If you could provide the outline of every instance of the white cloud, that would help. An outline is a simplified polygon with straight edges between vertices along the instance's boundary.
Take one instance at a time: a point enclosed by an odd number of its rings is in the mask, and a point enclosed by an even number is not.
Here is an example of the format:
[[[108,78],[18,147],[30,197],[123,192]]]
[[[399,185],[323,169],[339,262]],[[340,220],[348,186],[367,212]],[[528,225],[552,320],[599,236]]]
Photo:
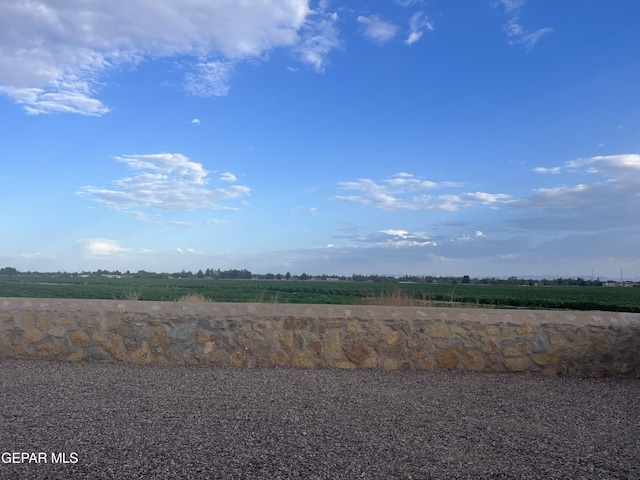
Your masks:
[[[192,95],[203,97],[217,96],[219,97],[227,95],[229,88],[229,82],[233,72],[233,62],[229,61],[212,61],[210,62],[198,63],[193,70],[185,75],[183,87],[184,91]]]
[[[306,21],[300,29],[298,39],[293,49],[298,59],[304,63],[308,64],[317,72],[323,72],[328,62],[328,55],[332,50],[340,47],[340,41],[337,27],[338,15],[334,12],[327,12],[325,4],[322,1],[320,7],[316,10],[311,12]]]
[[[147,210],[166,211],[180,211],[200,209],[232,209],[221,204],[223,202],[249,195],[250,191],[249,187],[236,184],[224,187],[207,188],[209,180],[207,172],[200,163],[194,162],[182,154],[161,153],[163,154],[129,155],[115,158],[119,162],[124,163],[138,174],[113,181],[115,189],[101,188],[89,185],[79,188],[78,195],[89,197],[107,208],[127,212],[138,218],[146,218]],[[231,172],[224,172],[222,180],[233,182],[236,178]]]
[[[369,39],[381,45],[387,43],[395,37],[399,28],[392,23],[383,20],[376,15],[372,15],[368,17],[360,16],[357,17],[357,22],[363,25],[363,34]]]
[[[189,123],[196,125],[200,124],[201,122],[201,120],[197,118],[195,118]]]
[[[184,254],[199,255],[204,255],[205,253],[201,251],[199,251],[189,247],[181,248],[183,247],[177,247],[176,250],[179,254],[184,255]]]
[[[118,241],[104,238],[90,238],[78,240],[87,255],[92,256],[111,256],[131,252],[131,249],[121,247]]]
[[[550,168],[542,167],[537,167],[533,169],[534,172],[539,173],[545,174],[549,173],[554,174],[559,174],[561,171],[561,167],[554,167]]]
[[[433,31],[434,29],[433,25],[429,17],[425,16],[423,12],[416,12],[411,18],[409,22],[409,34],[405,42],[407,45],[411,45],[419,40],[423,35],[425,30]]]
[[[511,45],[523,45],[526,49],[530,49],[544,36],[552,32],[552,28],[543,28],[533,31],[529,29],[526,29],[519,24],[519,18],[515,16],[510,19],[507,22],[503,27],[509,39],[508,42]]]
[[[532,49],[535,44],[543,37],[551,33],[553,28],[542,28],[537,30],[533,30],[524,27],[520,24],[519,13],[524,6],[527,0],[499,0],[491,3],[494,8],[500,6],[504,7],[505,13],[509,15],[507,22],[503,25],[503,29],[507,35],[509,45],[522,45],[528,50]]]
[[[222,181],[231,182],[235,182],[237,181],[237,177],[232,173],[230,172],[223,172],[220,176],[220,180]]]
[[[496,204],[508,201],[510,197],[505,194],[494,194],[483,192],[468,192],[456,194],[447,194],[434,196],[428,195],[409,196],[414,192],[444,188],[459,187],[460,184],[453,182],[444,182],[438,183],[417,178],[411,174],[401,172],[380,182],[376,182],[370,179],[360,179],[356,181],[338,182],[339,189],[349,191],[360,191],[362,195],[335,195],[333,199],[369,206],[384,210],[430,210],[435,209],[453,211],[478,204],[489,205]]]
[[[68,0],[64,2],[32,0],[0,2],[0,92],[22,105],[29,114],[66,112],[101,116],[109,110],[95,95],[103,74],[116,68],[159,58],[181,58],[177,64],[191,66],[184,79],[184,90],[194,95],[226,95],[235,63],[248,58],[258,58],[275,48],[289,48],[301,53],[301,59],[320,71],[326,62],[326,56],[337,44],[336,15],[310,9],[308,0],[265,0],[258,2],[175,0],[159,0],[152,2],[132,2],[128,0]]]

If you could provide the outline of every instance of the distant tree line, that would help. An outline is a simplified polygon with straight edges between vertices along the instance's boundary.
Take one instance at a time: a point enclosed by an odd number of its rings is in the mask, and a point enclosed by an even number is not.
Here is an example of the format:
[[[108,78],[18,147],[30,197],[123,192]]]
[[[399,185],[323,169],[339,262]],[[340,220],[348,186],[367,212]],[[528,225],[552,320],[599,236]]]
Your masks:
[[[253,273],[247,269],[233,269],[225,270],[209,268],[204,270],[200,269],[195,273],[183,270],[175,273],[159,273],[142,270],[133,273],[129,271],[123,272],[116,270],[111,271],[99,269],[95,271],[86,271],[73,273],[63,272],[40,272],[34,271],[22,272],[13,267],[0,268],[0,276],[58,276],[81,277],[108,277],[153,278],[157,279],[168,278],[191,278],[217,280],[234,279],[279,280],[308,280],[389,283],[430,283],[457,284],[494,285],[535,286],[555,285],[570,286],[602,286],[603,282],[599,279],[569,278],[541,279],[521,278],[514,276],[506,278],[491,277],[473,278],[468,275],[460,276],[405,275],[398,277],[373,274],[369,275],[359,274],[353,274],[349,276],[329,275],[311,275],[304,273],[297,275],[293,275],[289,272],[276,274],[272,273],[261,274]]]

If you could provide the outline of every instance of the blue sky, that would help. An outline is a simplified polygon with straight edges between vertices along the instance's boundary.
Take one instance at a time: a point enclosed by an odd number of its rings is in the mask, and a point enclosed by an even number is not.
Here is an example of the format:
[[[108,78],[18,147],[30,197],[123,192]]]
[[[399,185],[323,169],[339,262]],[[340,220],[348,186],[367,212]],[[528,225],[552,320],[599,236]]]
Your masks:
[[[640,277],[640,28],[640,4],[636,0],[604,1],[496,0],[465,2],[437,0],[347,1],[264,0],[260,2],[169,0],[149,2],[83,0],[53,1],[0,0],[0,189],[0,265],[38,271],[127,270],[168,271],[243,268],[259,273],[437,275],[591,277]]]

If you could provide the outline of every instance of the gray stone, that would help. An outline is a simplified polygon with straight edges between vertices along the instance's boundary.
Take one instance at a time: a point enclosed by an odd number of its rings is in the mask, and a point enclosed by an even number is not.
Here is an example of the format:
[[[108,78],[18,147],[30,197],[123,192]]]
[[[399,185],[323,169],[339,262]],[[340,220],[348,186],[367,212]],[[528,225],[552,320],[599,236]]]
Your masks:
[[[545,353],[546,351],[546,346],[544,341],[540,336],[536,336],[536,337],[532,343],[531,350],[534,353]]]

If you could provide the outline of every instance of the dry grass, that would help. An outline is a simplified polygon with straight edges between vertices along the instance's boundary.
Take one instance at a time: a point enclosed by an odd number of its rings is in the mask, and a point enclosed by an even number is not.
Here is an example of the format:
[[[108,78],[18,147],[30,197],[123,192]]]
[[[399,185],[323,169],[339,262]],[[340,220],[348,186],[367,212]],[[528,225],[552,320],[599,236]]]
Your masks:
[[[142,292],[140,291],[134,291],[132,288],[131,290],[125,293],[123,299],[126,300],[131,301],[135,301],[139,300]]]
[[[479,303],[465,302],[459,302],[454,300],[454,291],[451,295],[451,300],[445,301],[441,300],[423,299],[416,298],[409,293],[396,289],[392,293],[382,292],[377,295],[373,295],[363,298],[362,304],[368,305],[391,306],[408,306],[431,307],[450,307],[473,308],[496,308],[492,305],[484,305]]]
[[[428,305],[428,301],[416,299],[411,295],[396,288],[392,293],[382,292],[377,295],[373,295],[363,298],[363,304],[368,305],[393,306],[423,306]]]
[[[184,295],[177,299],[177,302],[192,302],[197,303],[208,302],[212,302],[213,300],[200,294],[186,294],[188,295]]]

